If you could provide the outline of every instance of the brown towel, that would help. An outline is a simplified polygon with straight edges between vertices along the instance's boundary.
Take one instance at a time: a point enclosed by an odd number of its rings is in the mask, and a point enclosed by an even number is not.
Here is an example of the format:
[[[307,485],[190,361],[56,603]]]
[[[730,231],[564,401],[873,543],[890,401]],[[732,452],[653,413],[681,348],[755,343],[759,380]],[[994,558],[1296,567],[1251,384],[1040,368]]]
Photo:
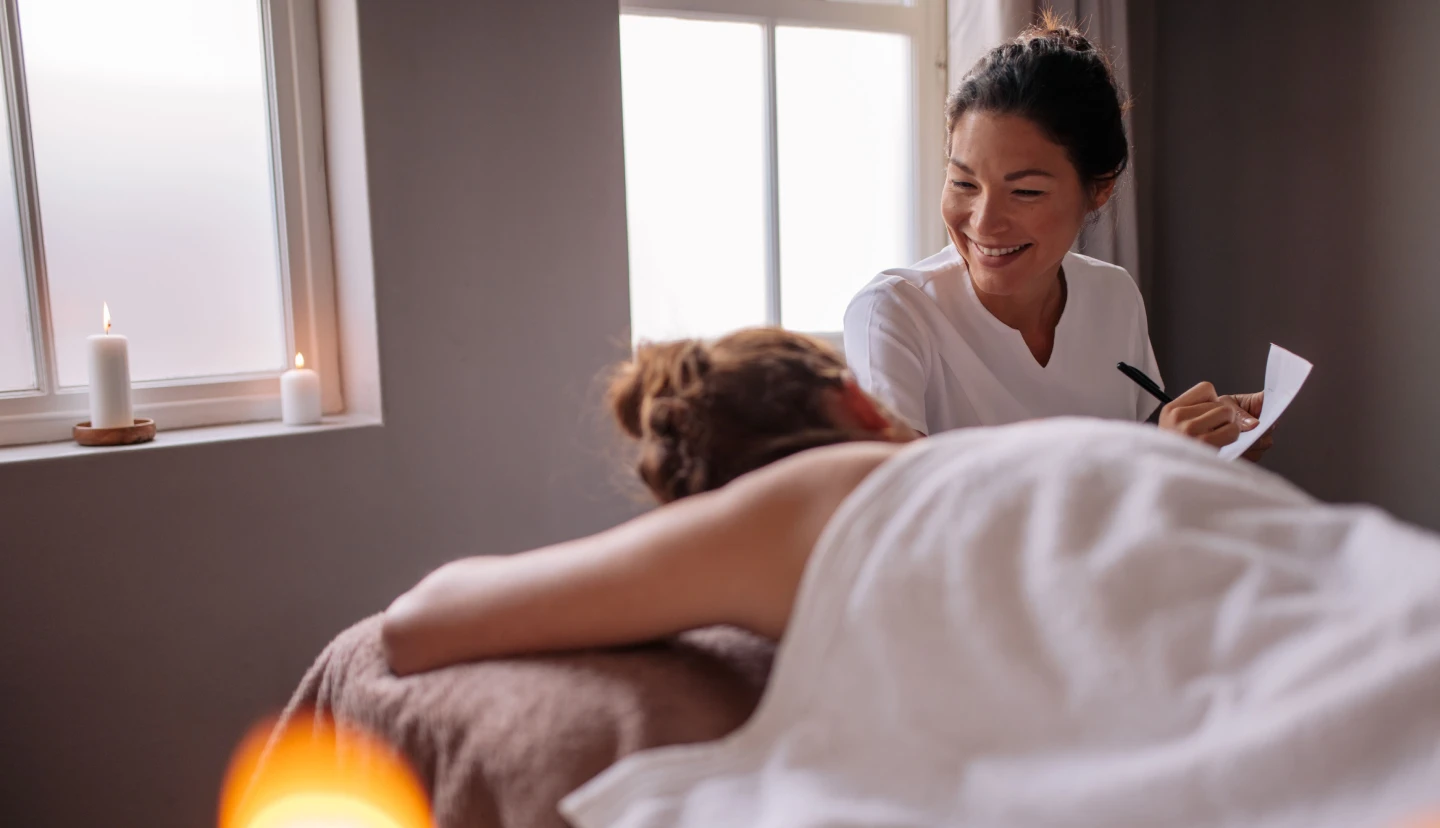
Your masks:
[[[562,828],[567,824],[555,809],[559,800],[622,757],[645,748],[718,739],[739,727],[755,709],[768,676],[774,645],[733,627],[691,632],[670,641],[634,648],[476,662],[403,678],[390,674],[381,650],[378,614],[339,634],[307,672],[277,726],[297,724],[299,715],[332,716],[342,724],[359,725],[386,740],[408,758],[430,792],[438,828]]]

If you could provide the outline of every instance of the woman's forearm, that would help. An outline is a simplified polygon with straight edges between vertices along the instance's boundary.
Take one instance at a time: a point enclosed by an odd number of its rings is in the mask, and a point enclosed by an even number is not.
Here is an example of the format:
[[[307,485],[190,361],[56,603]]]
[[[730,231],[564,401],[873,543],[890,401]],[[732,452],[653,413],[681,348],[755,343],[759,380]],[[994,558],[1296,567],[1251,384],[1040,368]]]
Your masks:
[[[726,518],[725,496],[716,494],[664,509],[599,535],[523,554],[469,558],[445,565],[395,601],[385,614],[384,643],[391,668],[401,675],[479,658],[640,642],[714,623],[744,623],[735,610],[744,567],[745,543],[725,543],[736,532],[735,522]]]
[[[472,558],[445,565],[398,599],[387,610],[384,625],[384,644],[392,669],[403,675],[453,663],[489,657],[610,645],[647,640],[707,622],[675,612],[673,593],[652,596],[644,587],[645,577],[631,580],[583,545],[555,547],[511,556]]]
[[[383,636],[387,659],[395,673],[406,674],[480,658],[642,642],[702,626],[728,622],[776,639],[784,633],[804,567],[816,540],[838,505],[870,471],[899,449],[894,443],[857,443],[807,451],[749,475],[720,490],[683,499],[599,535],[517,555],[468,558],[445,565],[395,601],[385,614]]]

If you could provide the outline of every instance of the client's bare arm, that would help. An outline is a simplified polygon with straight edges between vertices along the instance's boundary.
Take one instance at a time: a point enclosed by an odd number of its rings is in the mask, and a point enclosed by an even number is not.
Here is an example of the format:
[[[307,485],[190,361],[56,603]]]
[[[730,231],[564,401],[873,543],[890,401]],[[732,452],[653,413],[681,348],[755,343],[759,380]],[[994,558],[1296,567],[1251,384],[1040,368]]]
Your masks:
[[[857,443],[812,450],[747,475],[721,490],[684,499],[597,535],[517,555],[473,557],[446,564],[400,597],[386,610],[383,638],[388,661],[395,672],[405,674],[478,658],[639,642],[710,624],[731,623],[777,639],[783,634],[806,561],[826,522],[855,485],[900,447],[881,443]]]

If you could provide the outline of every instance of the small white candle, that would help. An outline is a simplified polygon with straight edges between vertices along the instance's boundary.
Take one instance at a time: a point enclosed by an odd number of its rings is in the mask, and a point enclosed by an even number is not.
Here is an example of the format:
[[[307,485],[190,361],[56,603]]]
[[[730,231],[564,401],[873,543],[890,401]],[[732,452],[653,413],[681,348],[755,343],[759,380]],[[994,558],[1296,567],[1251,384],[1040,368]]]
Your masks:
[[[283,422],[288,425],[306,425],[319,423],[321,419],[321,389],[318,374],[313,370],[305,368],[303,354],[296,353],[295,368],[284,372],[281,377],[281,402]]]
[[[110,334],[111,320],[108,303],[102,303],[105,334],[88,336],[88,373],[91,428],[108,428],[129,427],[134,424],[128,363],[128,342],[125,336]]]

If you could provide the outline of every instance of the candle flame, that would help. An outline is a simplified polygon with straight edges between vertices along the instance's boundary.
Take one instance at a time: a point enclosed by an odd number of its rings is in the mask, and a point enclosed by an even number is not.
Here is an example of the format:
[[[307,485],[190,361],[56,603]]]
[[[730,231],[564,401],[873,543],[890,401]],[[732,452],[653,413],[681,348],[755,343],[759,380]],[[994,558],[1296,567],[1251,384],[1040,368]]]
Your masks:
[[[266,721],[251,731],[233,757],[222,789],[219,828],[292,828],[324,826],[354,828],[431,828],[433,823],[428,801],[418,777],[399,753],[372,734],[303,710],[274,730]]]
[[[110,333],[111,323],[111,315],[108,307],[108,303],[102,301],[103,315],[104,333],[108,335]]]
[[[305,361],[302,353],[297,352],[294,363],[295,368],[299,369],[305,367]]]

